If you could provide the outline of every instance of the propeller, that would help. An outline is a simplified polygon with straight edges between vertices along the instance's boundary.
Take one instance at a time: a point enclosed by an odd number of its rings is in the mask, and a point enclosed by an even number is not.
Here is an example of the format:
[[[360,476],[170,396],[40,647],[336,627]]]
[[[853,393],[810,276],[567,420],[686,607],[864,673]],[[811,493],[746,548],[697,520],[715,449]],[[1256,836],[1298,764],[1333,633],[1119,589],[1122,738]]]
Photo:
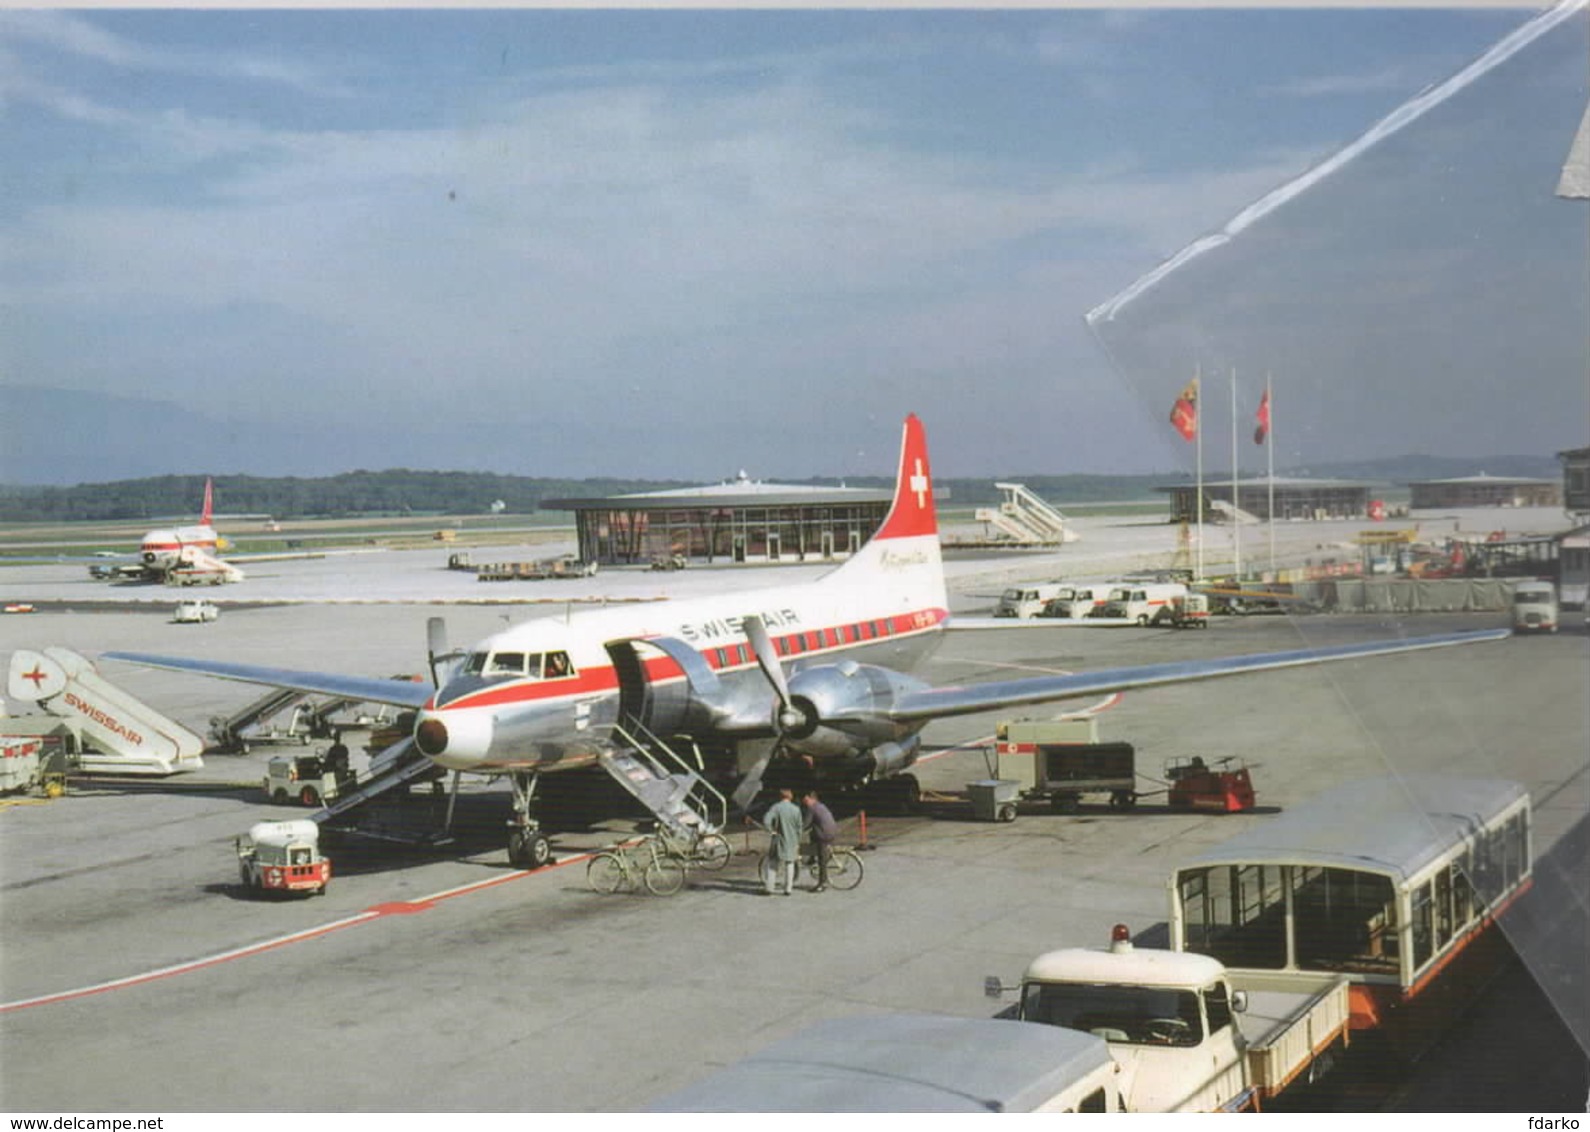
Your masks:
[[[775,691],[779,704],[774,721],[776,730],[781,734],[795,730],[807,722],[805,714],[794,705],[786,678],[770,637],[760,616],[750,615],[742,618],[742,627],[753,647],[758,665]]]
[[[441,684],[438,665],[441,661],[452,659],[449,648],[445,618],[437,616],[428,618],[427,623],[427,658],[433,686],[439,688]]]

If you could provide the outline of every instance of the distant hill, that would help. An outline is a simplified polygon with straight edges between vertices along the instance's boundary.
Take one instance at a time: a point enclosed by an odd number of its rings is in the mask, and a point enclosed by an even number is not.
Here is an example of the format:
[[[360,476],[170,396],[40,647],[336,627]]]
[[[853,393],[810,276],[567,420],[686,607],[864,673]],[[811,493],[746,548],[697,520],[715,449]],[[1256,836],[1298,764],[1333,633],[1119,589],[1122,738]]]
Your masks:
[[[446,472],[393,469],[382,471],[360,471],[319,478],[214,476],[216,512],[264,514],[283,519],[379,514],[528,514],[537,512],[545,499],[595,497],[695,486],[674,480],[568,479],[511,476],[474,472]],[[197,516],[202,502],[204,475],[168,475],[68,487],[0,487],[0,522],[105,521]],[[1330,464],[1277,470],[1278,475],[1350,479],[1396,488],[1413,481],[1486,474],[1555,480],[1562,473],[1553,457],[1496,456],[1474,459],[1411,455],[1376,461]],[[1157,487],[1191,481],[1190,473],[1176,471],[1137,476],[1012,475],[997,482],[1018,482],[1061,508],[1074,504],[1164,499]],[[936,484],[944,501],[959,506],[988,505],[1002,499],[994,478],[937,478]],[[892,482],[883,476],[810,481],[831,485],[885,488]],[[1230,473],[1205,469],[1209,480],[1220,480]],[[1259,474],[1245,468],[1245,478]]]

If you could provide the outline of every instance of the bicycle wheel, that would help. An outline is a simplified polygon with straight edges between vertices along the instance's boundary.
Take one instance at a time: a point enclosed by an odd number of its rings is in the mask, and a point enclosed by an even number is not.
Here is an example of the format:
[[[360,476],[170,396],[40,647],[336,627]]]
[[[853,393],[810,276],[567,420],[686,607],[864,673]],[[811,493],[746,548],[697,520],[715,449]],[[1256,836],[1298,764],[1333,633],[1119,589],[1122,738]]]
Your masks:
[[[647,867],[644,876],[646,886],[653,894],[661,896],[673,895],[683,887],[685,880],[685,868],[678,859],[666,856],[660,856]]]
[[[862,882],[864,871],[861,858],[850,849],[835,849],[831,853],[827,868],[827,879],[831,887],[840,890],[852,890]]]
[[[691,863],[710,871],[718,871],[725,867],[732,856],[732,849],[726,839],[718,834],[707,834],[698,841]]]
[[[626,864],[616,852],[602,852],[593,857],[588,864],[587,873],[587,880],[590,887],[599,894],[610,895],[629,885],[631,872]]]

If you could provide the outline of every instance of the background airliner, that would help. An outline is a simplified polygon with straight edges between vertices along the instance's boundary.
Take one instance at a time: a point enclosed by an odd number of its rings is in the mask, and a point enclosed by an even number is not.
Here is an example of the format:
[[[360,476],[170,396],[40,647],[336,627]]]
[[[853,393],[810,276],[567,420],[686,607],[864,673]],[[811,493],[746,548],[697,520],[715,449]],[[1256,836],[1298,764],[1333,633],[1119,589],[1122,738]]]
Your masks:
[[[802,759],[830,789],[902,775],[918,757],[923,727],[934,719],[1147,687],[1502,638],[1507,630],[1490,630],[951,686],[933,686],[909,674],[954,626],[949,616],[926,441],[920,420],[906,418],[893,505],[876,535],[843,565],[815,581],[701,598],[587,611],[512,625],[449,658],[443,642],[431,641],[435,685],[123,652],[105,653],[109,659],[417,709],[416,725],[403,755],[454,771],[510,776],[515,802],[508,849],[516,864],[535,866],[550,860],[550,847],[533,812],[539,774],[602,763],[619,779],[639,773],[626,758],[662,735],[725,762],[740,781],[735,800],[748,804],[771,757]]]

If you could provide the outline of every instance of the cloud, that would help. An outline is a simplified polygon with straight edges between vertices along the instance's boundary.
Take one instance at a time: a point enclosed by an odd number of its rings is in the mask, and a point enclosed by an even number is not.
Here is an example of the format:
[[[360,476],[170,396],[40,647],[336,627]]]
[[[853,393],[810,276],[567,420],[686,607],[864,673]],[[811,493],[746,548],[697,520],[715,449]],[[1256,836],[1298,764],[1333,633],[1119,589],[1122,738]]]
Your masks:
[[[229,50],[182,51],[166,48],[153,48],[132,39],[112,33],[90,19],[64,11],[41,9],[26,10],[0,9],[0,49],[9,46],[51,52],[77,60],[123,70],[188,76],[216,80],[240,80],[273,85],[320,97],[343,95],[349,90],[342,82],[331,79],[322,69],[274,57]]]

